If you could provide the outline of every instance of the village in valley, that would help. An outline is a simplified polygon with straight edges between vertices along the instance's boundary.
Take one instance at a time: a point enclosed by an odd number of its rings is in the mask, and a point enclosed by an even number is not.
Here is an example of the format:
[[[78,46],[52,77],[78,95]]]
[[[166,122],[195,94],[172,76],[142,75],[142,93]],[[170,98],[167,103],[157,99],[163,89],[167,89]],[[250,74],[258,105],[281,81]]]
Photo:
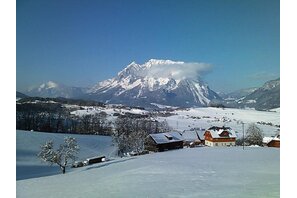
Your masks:
[[[267,195],[267,190],[274,186],[276,190],[269,191],[272,198],[279,195],[277,188],[279,184],[278,175],[266,175],[266,171],[277,171],[279,167],[279,152],[280,142],[279,109],[268,111],[257,111],[249,109],[237,109],[208,107],[198,108],[165,108],[157,111],[119,105],[93,105],[61,104],[53,99],[39,100],[34,99],[17,101],[18,113],[17,127],[21,127],[17,131],[17,193],[25,197],[39,197],[48,191],[40,187],[40,181],[46,185],[52,185],[68,196],[79,196],[92,190],[91,186],[85,186],[91,182],[98,185],[90,197],[96,197],[96,191],[116,197],[129,197],[130,193],[144,197],[138,193],[145,191],[141,186],[146,186],[152,181],[168,183],[169,188],[176,185],[189,190],[188,194],[196,196],[197,191],[191,181],[206,189],[208,185],[219,185],[227,179],[236,182],[236,189],[228,190],[219,188],[219,191],[205,193],[204,196],[216,197],[220,191],[224,190],[227,196],[236,195],[242,197],[250,197],[241,195],[243,183],[254,188],[256,195]],[[62,174],[58,164],[43,153],[48,153],[47,148],[51,148],[51,152],[59,152],[58,145],[62,146],[68,138],[73,139],[71,151],[78,149],[75,157],[68,159],[68,164],[64,166]],[[125,178],[129,184],[138,186],[139,191],[127,185],[125,189],[118,185],[111,189],[104,188],[104,186],[114,185],[112,181],[117,180],[118,175]],[[40,111],[44,105],[61,105],[63,109],[70,117],[65,117],[62,111],[48,114]],[[84,190],[63,191],[61,183],[69,183],[71,181],[78,181],[70,184],[75,189],[80,189],[78,185],[84,183]],[[254,186],[260,178],[254,171],[264,171],[262,176],[269,182]],[[152,196],[168,195],[168,191],[164,189],[160,191],[150,192]],[[38,107],[38,113],[26,112],[26,105]],[[229,176],[223,176],[227,173],[221,171],[231,166],[236,167],[233,172],[228,171]],[[26,129],[24,124],[23,119],[30,123],[31,130]],[[182,196],[181,192],[171,192],[172,196]],[[43,189],[28,192],[27,188]],[[77,133],[70,132],[67,128],[77,130]],[[167,177],[172,177],[171,184],[167,182]],[[244,168],[245,174],[238,175]],[[38,131],[38,129],[46,129],[49,131]],[[249,169],[251,165],[259,168]],[[224,183],[228,186],[233,186],[233,184]],[[251,179],[245,180],[246,175]],[[149,180],[143,179],[147,177],[152,178]],[[175,174],[184,174],[179,177]],[[211,177],[217,178],[214,182]],[[152,188],[158,188],[153,184]],[[84,123],[88,125],[87,129]]]
[[[38,131],[62,134],[69,137],[73,134],[90,135],[103,135],[112,139],[113,151],[113,155],[100,151],[89,153],[84,153],[84,156],[76,159],[71,167],[81,167],[87,165],[104,162],[111,160],[115,157],[128,157],[185,148],[218,147],[273,147],[280,148],[280,142],[279,108],[274,110],[266,111],[258,111],[250,109],[240,109],[209,107],[199,108],[179,108],[166,106],[158,110],[148,110],[143,108],[139,108],[120,105],[87,104],[79,105],[76,100],[66,100],[34,98],[17,100],[17,128],[23,130],[32,131],[26,133],[33,133],[38,134]],[[50,107],[55,109],[55,111],[48,113]],[[52,107],[52,105],[59,106],[62,110]],[[32,110],[33,106],[36,110],[35,114]],[[26,111],[30,106],[30,112]],[[45,142],[39,142],[40,145]]]
[[[17,98],[16,105],[16,165],[17,193],[20,197],[36,198],[43,197],[50,197],[53,188],[60,192],[59,197],[83,197],[86,193],[90,197],[97,198],[99,193],[106,197],[138,197],[179,197],[185,194],[190,197],[219,197],[222,192],[228,197],[279,197],[280,137],[280,108],[259,111],[251,108],[229,108],[222,106],[192,107],[177,107],[152,103],[157,108],[148,108],[118,104],[107,104],[100,102],[78,99],[31,97]],[[208,186],[216,186],[216,190],[207,192]],[[160,184],[165,184],[164,188],[159,188]],[[198,189],[204,189],[203,194]],[[43,188],[50,185],[52,188]],[[177,185],[180,190],[176,190]]]

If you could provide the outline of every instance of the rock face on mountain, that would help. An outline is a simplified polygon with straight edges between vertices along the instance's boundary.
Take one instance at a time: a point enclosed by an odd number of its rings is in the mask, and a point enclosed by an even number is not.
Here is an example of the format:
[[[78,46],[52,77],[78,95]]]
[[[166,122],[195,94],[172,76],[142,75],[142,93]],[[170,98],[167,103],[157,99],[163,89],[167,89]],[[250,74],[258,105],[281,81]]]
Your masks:
[[[280,107],[280,79],[278,78],[279,79],[269,81],[264,84],[264,85],[245,97],[243,100],[239,101],[240,102],[244,105],[248,107],[253,107],[258,110],[264,110],[276,108]]]
[[[232,98],[230,94],[225,96],[223,102],[224,106],[228,107],[237,108],[253,108],[257,110],[267,110],[280,107],[280,79],[278,78],[279,79],[269,81],[265,83],[262,87],[257,88],[245,89],[246,91],[242,92],[238,91],[232,93],[246,93],[241,96],[240,98],[240,94],[235,94]],[[246,92],[250,92],[249,94]]]
[[[116,103],[134,106],[152,106],[152,103],[173,106],[187,107],[198,106],[207,106],[211,100],[221,100],[221,98],[213,91],[199,78],[186,78],[179,73],[180,69],[186,63],[179,61],[177,62],[169,60],[158,60],[152,59],[141,65],[133,62],[120,72],[116,77],[100,82],[87,91],[89,99],[98,100],[108,103]],[[173,68],[179,68],[178,70],[172,69]]]
[[[40,86],[33,88],[30,89],[26,91],[26,94],[33,97],[50,97],[55,98],[55,97],[74,98],[83,98],[86,90],[86,88],[75,87],[71,87],[59,84],[52,81],[49,81],[49,82],[41,84]]]

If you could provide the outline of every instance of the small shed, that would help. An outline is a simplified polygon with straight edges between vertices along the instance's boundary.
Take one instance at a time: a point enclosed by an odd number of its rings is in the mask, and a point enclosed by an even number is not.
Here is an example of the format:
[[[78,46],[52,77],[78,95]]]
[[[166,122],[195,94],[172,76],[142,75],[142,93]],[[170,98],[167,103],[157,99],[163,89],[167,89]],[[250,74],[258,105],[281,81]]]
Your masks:
[[[157,152],[159,151],[160,152],[168,150],[177,149],[183,148],[183,137],[177,132],[168,132],[166,133],[161,133],[151,134],[146,138],[145,143],[145,150],[147,150]]]
[[[106,157],[104,156],[98,156],[94,157],[86,159],[87,164],[92,165],[90,164],[100,163],[106,161]]]
[[[272,137],[272,140],[267,143],[268,148],[269,147],[273,147],[280,148],[280,134],[276,135],[273,139]]]

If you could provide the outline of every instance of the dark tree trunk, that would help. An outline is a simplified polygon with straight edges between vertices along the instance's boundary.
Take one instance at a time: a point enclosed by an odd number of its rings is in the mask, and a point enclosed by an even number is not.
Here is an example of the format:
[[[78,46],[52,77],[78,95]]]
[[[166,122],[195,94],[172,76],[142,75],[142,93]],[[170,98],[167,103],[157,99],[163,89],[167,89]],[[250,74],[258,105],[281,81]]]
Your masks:
[[[65,166],[60,166],[61,169],[63,174],[65,174]]]

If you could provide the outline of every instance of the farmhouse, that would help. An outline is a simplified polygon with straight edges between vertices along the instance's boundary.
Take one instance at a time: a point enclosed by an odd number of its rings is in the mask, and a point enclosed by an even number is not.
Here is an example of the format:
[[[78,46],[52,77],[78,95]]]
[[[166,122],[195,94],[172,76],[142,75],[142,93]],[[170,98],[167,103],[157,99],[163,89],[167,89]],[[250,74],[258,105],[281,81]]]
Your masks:
[[[205,131],[204,135],[205,139],[205,145],[210,146],[235,146],[236,136],[235,132],[229,127],[219,127],[213,126]]]
[[[170,132],[166,133],[161,133],[151,134],[146,138],[145,143],[145,150],[153,151],[155,152],[159,151],[159,152],[167,150],[184,148],[183,147],[183,137],[177,132]]]

